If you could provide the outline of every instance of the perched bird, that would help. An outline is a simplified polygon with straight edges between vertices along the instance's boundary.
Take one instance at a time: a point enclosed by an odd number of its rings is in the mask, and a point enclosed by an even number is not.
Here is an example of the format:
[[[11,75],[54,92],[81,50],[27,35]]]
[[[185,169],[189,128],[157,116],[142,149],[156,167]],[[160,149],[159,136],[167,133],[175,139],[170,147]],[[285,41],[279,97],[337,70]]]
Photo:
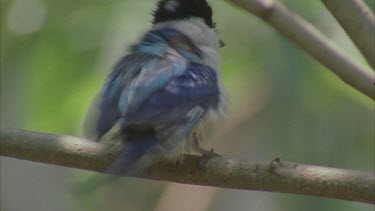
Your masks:
[[[193,148],[204,153],[197,143],[202,140],[216,122],[220,121],[225,114],[226,94],[221,81],[220,66],[220,60],[217,50],[223,44],[218,37],[212,17],[212,10],[206,0],[159,0],[153,15],[153,26],[136,44],[131,47],[128,54],[120,59],[108,77],[104,86],[94,101],[84,125],[86,137],[100,141],[107,140],[123,143],[122,149],[115,160],[108,168],[107,172],[116,174],[135,173],[162,159],[173,158]]]

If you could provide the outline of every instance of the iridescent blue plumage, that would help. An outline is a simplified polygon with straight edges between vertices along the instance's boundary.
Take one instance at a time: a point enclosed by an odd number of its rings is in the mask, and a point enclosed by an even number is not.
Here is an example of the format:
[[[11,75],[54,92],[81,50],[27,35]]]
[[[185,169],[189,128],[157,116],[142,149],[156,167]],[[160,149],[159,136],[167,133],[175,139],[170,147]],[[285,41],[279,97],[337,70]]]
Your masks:
[[[99,141],[122,142],[123,148],[113,163],[109,166],[107,171],[115,174],[130,173],[140,170],[161,159],[175,157],[188,150],[195,147],[191,144],[203,139],[210,131],[213,125],[220,121],[224,114],[226,97],[220,78],[220,60],[217,50],[219,46],[219,40],[214,29],[215,25],[212,19],[212,10],[205,0],[159,0],[155,11],[152,29],[145,34],[136,45],[132,46],[127,56],[121,58],[108,77],[106,83],[90,108],[84,126],[86,138],[94,138]],[[198,152],[204,152],[199,148]]]
[[[146,34],[139,44],[133,46],[129,55],[121,59],[110,74],[101,94],[99,117],[96,128],[98,140],[114,126],[119,123],[120,129],[120,136],[125,145],[123,150],[108,170],[113,173],[121,173],[131,171],[137,162],[147,155],[147,160],[158,160],[162,158],[163,154],[179,145],[181,140],[185,139],[192,130],[201,120],[207,111],[218,107],[220,95],[216,70],[209,66],[199,63],[204,55],[200,49],[194,45],[193,41],[178,30],[166,27],[166,28],[153,30]]]
[[[184,152],[188,152],[192,149],[200,153],[207,153],[196,144],[212,133],[212,128],[225,117],[226,103],[226,93],[223,87],[220,76],[220,58],[217,51],[220,45],[220,41],[215,30],[215,24],[212,19],[212,11],[206,0],[158,0],[156,9],[153,14],[152,29],[146,33],[138,42],[129,49],[129,53],[120,60],[109,75],[101,92],[95,97],[84,122],[84,134],[86,138],[113,144],[123,143],[122,149],[113,162],[107,169],[107,173],[118,174],[136,174],[159,160],[167,158],[175,159]],[[90,191],[112,180],[114,177],[106,178],[94,177],[82,186],[84,192]]]

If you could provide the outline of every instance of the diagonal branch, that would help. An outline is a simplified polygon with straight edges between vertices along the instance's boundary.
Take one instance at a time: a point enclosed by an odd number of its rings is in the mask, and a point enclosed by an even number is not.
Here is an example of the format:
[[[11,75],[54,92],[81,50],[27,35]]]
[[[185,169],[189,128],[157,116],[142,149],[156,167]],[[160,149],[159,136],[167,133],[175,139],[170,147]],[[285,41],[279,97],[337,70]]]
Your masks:
[[[375,73],[370,68],[355,61],[346,55],[318,30],[308,22],[301,17],[287,9],[282,3],[275,0],[225,0],[231,2],[244,9],[254,14],[268,23],[286,37],[300,47],[325,66],[350,86],[366,95],[375,101],[375,92],[374,88],[375,78]]]
[[[375,18],[374,14],[367,6],[362,0],[321,0],[324,4],[340,24],[361,52],[371,66],[374,68],[375,64]]]
[[[139,177],[143,178],[174,182],[227,188],[253,190],[289,193],[310,195],[362,202],[374,204],[375,174],[356,171],[286,162],[276,159],[271,162],[261,162],[239,161],[230,160],[220,157],[213,158],[204,162],[199,156],[185,155],[182,163],[163,161],[151,167]],[[69,136],[34,132],[29,131],[2,129],[0,143],[0,155],[10,157],[51,164],[101,172],[113,159],[118,150],[103,144]]]

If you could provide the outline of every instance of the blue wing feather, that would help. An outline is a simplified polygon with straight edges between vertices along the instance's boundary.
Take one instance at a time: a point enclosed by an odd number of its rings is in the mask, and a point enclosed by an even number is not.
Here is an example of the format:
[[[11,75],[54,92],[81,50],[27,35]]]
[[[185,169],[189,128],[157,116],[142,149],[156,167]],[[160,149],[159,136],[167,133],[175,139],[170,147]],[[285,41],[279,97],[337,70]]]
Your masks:
[[[164,125],[165,128],[177,125],[190,125],[188,121],[190,117],[185,117],[189,112],[197,106],[204,112],[211,107],[217,107],[219,100],[219,92],[216,71],[208,66],[190,61],[185,58],[167,45],[168,38],[172,45],[185,46],[181,43],[190,44],[187,39],[172,30],[163,31],[157,30],[148,34],[141,44],[133,47],[133,54],[123,58],[117,65],[109,76],[103,91],[102,99],[100,105],[100,113],[97,127],[98,139],[106,133],[118,122],[120,118],[125,119],[127,125],[138,124],[145,124]],[[190,54],[194,54],[194,47],[189,48],[182,48],[187,50],[185,54],[192,50]]]
[[[216,72],[211,67],[196,63],[191,63],[183,74],[172,79],[169,82],[166,86],[158,90],[137,110],[132,117],[136,122],[143,122],[156,121],[160,123],[164,121],[169,122],[178,121],[182,117],[188,113],[188,111],[198,106],[204,110],[217,107],[219,100],[219,91]]]
[[[122,58],[116,65],[113,70],[108,77],[105,85],[103,88],[101,99],[99,107],[100,111],[99,117],[96,128],[97,134],[97,139],[99,139],[113,127],[117,122],[121,116],[121,114],[118,106],[119,98],[125,87],[127,83],[135,78],[141,69],[142,68],[141,63],[137,57],[130,55]]]
[[[199,106],[206,109],[210,106],[216,107],[218,103],[219,99],[218,87],[217,80],[216,72],[212,68],[208,66],[196,63],[191,63],[185,72],[185,73],[175,78],[169,82],[165,88],[160,90],[154,94],[148,103],[152,105],[157,109],[161,107],[165,107],[167,108],[174,107],[178,107],[186,105]]]
[[[138,94],[134,95],[139,99],[143,99],[133,111],[128,113],[125,117],[131,122],[138,124],[153,122],[172,124],[177,124],[184,120],[183,116],[196,106],[198,106],[205,110],[211,107],[215,108],[218,104],[219,100],[219,95],[216,72],[211,67],[196,63],[190,63],[183,73],[170,78],[168,82],[164,82],[164,87],[159,88],[163,83],[158,82],[156,77],[153,85],[151,82],[143,83],[143,90],[138,83]],[[121,109],[119,109],[119,105],[122,98],[127,97],[122,93],[119,98],[120,86],[117,96],[109,97],[109,91],[103,90],[108,95],[104,95],[101,107],[101,115],[98,125],[98,130],[100,136],[106,133],[117,122],[121,115]],[[113,81],[118,80],[119,75],[112,74],[116,79],[109,78]],[[114,89],[113,85],[107,89]],[[130,107],[129,105],[121,105],[123,106]],[[131,94],[131,91],[126,92]],[[147,94],[148,98],[146,99]]]
[[[100,104],[100,113],[97,125],[98,140],[106,133],[118,122],[121,117],[127,118],[128,115],[134,113],[141,104],[155,92],[166,85],[172,78],[181,74],[186,70],[186,62],[183,58],[173,55],[164,58],[156,57],[145,57],[139,61],[139,56],[127,57],[120,62],[109,76],[106,84],[103,90],[101,103]]]
[[[173,77],[181,75],[185,71],[186,65],[186,61],[182,58],[178,56],[171,55],[162,59],[158,58],[153,59],[145,63],[145,65],[140,72],[137,78],[132,81],[128,88],[123,91],[120,97],[119,106],[121,110],[122,115],[126,116],[130,113],[134,113],[141,104],[155,92],[165,86]]]

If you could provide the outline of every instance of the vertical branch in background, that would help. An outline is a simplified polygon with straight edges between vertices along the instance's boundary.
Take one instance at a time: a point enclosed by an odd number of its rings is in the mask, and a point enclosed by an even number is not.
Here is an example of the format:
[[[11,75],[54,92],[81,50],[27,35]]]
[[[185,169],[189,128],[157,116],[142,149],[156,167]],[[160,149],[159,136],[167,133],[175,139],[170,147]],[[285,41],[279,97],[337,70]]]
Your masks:
[[[370,68],[355,61],[349,57],[343,54],[341,50],[312,25],[301,17],[287,9],[282,3],[272,0],[226,0],[254,14],[268,23],[274,28],[300,47],[325,66],[350,86],[366,95],[375,101],[374,85],[375,79],[375,74]]]
[[[375,18],[374,14],[367,6],[362,0],[322,0],[327,9],[329,10],[361,52],[371,66],[374,68],[375,64]]]

